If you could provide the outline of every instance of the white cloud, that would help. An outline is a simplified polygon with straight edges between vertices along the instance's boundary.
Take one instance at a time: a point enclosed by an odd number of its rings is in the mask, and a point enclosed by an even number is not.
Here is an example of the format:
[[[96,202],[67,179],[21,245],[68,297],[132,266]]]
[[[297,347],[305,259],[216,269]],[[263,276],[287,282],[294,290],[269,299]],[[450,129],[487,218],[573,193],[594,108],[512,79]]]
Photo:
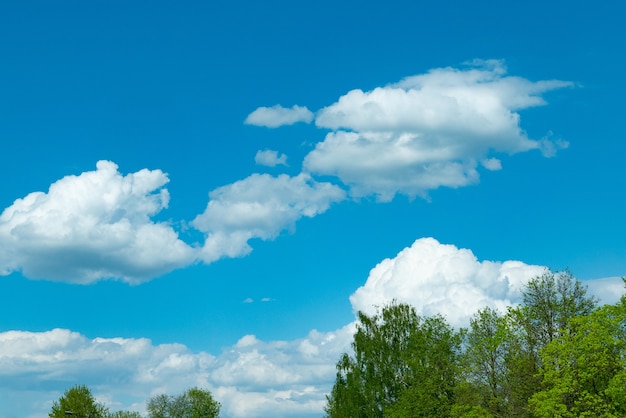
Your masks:
[[[287,156],[284,154],[280,154],[276,151],[272,150],[258,150],[255,156],[255,160],[256,164],[270,167],[274,167],[278,165],[287,165]]]
[[[279,105],[276,105],[271,107],[259,107],[247,116],[244,123],[251,125],[262,126],[273,128],[286,125],[291,125],[300,122],[310,123],[313,118],[313,113],[305,107],[303,107],[296,105],[290,108],[285,108]]]
[[[439,187],[458,187],[478,182],[479,175],[476,169],[479,161],[489,170],[500,169],[499,160],[488,157],[493,153],[513,154],[539,148],[547,156],[564,147],[565,142],[553,143],[546,140],[537,141],[529,138],[521,128],[518,110],[546,104],[540,94],[572,84],[556,80],[533,82],[519,77],[507,76],[502,61],[473,61],[476,67],[462,70],[451,68],[443,68],[432,70],[425,74],[406,78],[399,83],[377,88],[371,91],[353,90],[343,96],[335,103],[320,110],[316,118],[317,126],[333,130],[304,160],[304,167],[312,173],[336,176],[352,188],[352,193],[357,196],[374,194],[381,200],[391,200],[396,193],[424,196],[429,190]]]
[[[584,283],[587,287],[589,293],[596,296],[601,304],[613,304],[619,301],[625,290],[625,286],[621,277],[610,277],[584,281]]]
[[[374,306],[383,306],[395,299],[415,306],[418,313],[427,316],[441,313],[455,326],[465,325],[470,316],[478,310],[487,306],[504,311],[506,307],[519,302],[521,295],[520,291],[528,280],[542,274],[546,268],[542,266],[530,265],[517,261],[494,262],[490,261],[479,261],[470,250],[442,244],[432,238],[423,238],[415,241],[413,245],[399,252],[395,258],[383,260],[371,271],[366,283],[355,292],[350,298],[354,311],[360,310],[370,314],[375,312]]]
[[[504,312],[507,307],[521,302],[521,291],[529,280],[543,274],[548,268],[544,266],[526,264],[520,261],[479,261],[470,249],[460,249],[453,245],[442,244],[433,238],[423,238],[415,241],[411,246],[402,250],[393,258],[384,260],[372,269],[365,284],[356,290],[350,298],[354,312],[361,311],[371,315],[375,313],[377,308],[384,306],[395,300],[413,305],[419,314],[428,316],[442,313],[453,326],[466,326],[470,317],[480,309],[488,306]],[[624,285],[620,277],[583,281],[588,288],[588,293],[599,298],[601,303],[616,303],[624,292]]]
[[[80,283],[87,283],[106,278],[118,278],[131,283],[138,283],[186,265],[194,260],[195,251],[178,238],[178,234],[168,224],[153,222],[150,218],[168,206],[169,194],[163,186],[169,181],[166,174],[159,170],[143,170],[123,176],[111,161],[98,161],[96,170],[75,176],[67,176],[51,185],[47,193],[35,192],[17,200],[0,214],[0,275],[20,270],[25,276]]]
[[[264,342],[251,335],[243,337],[237,344],[216,357],[205,352],[193,353],[181,344],[154,345],[147,339],[101,338],[89,339],[78,333],[60,329],[43,332],[12,331],[0,333],[0,390],[4,414],[24,416],[24,410],[17,407],[27,404],[30,417],[45,418],[54,400],[77,381],[89,386],[98,400],[104,402],[113,410],[129,409],[144,413],[146,399],[158,393],[177,394],[192,386],[207,387],[223,405],[221,417],[266,417],[319,416],[334,377],[334,365],[340,354],[348,348],[354,327],[349,326],[335,332],[323,333],[312,331],[304,338],[291,341]]]
[[[493,171],[497,171],[502,169],[501,161],[499,159],[495,158],[488,158],[490,159],[485,159],[481,161],[481,165],[482,165],[488,170]]]
[[[210,262],[226,256],[233,257],[245,255],[250,251],[249,239],[258,238],[266,240],[275,238],[283,230],[293,228],[296,221],[303,217],[313,217],[326,211],[332,203],[343,200],[345,194],[342,189],[329,183],[316,182],[304,173],[294,177],[283,175],[276,177],[265,174],[254,174],[245,179],[212,191],[209,196],[210,200],[205,211],[193,220],[192,225],[199,230],[207,234],[206,242],[202,250],[202,257],[205,262]]]

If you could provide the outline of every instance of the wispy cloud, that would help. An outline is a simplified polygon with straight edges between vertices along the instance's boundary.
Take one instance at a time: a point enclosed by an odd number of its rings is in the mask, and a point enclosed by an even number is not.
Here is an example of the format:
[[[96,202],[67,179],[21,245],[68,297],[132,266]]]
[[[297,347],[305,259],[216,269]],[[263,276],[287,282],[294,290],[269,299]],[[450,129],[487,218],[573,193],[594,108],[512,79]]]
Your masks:
[[[285,108],[280,105],[276,105],[271,107],[260,107],[258,108],[248,115],[244,122],[246,124],[274,128],[286,125],[292,125],[299,122],[310,123],[313,119],[313,114],[307,107],[303,107],[296,105],[290,108]]]

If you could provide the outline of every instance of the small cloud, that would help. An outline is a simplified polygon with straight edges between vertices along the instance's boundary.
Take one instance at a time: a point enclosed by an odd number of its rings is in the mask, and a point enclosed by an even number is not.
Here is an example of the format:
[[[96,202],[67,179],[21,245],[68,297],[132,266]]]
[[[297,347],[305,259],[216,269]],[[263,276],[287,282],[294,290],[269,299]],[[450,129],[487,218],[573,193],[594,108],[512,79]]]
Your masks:
[[[287,165],[287,156],[284,154],[280,154],[276,151],[272,150],[259,150],[255,156],[255,160],[256,164],[270,167],[274,167],[278,165]]]
[[[550,139],[552,133],[550,132],[547,136],[541,139],[539,143],[541,152],[544,157],[549,158],[554,157],[559,150],[567,149],[569,146],[569,142],[561,139],[554,140]]]
[[[488,158],[490,159],[485,159],[481,161],[481,163],[485,169],[492,171],[498,171],[502,169],[502,165],[500,160],[496,158]]]
[[[261,299],[261,302],[269,302],[273,300],[273,299],[266,297],[265,297]]]
[[[248,115],[244,122],[246,124],[274,128],[286,125],[291,125],[300,122],[310,123],[313,119],[313,113],[308,108],[295,105],[291,108],[285,108],[279,105],[277,105],[270,107],[260,107],[258,108]]]
[[[242,302],[248,304],[254,303],[254,299],[249,297],[247,298]]]

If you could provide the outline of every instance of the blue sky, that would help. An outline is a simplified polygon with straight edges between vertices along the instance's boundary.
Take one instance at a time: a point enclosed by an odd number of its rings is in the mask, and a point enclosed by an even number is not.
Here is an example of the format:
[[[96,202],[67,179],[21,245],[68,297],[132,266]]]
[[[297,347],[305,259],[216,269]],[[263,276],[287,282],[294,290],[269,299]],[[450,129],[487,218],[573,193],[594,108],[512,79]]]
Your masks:
[[[73,384],[86,383],[110,408],[143,411],[144,399],[163,390],[173,394],[195,385],[209,388],[222,403],[224,417],[320,417],[338,355],[349,348],[354,312],[395,298],[415,304],[422,314],[444,313],[458,326],[477,308],[516,303],[522,283],[545,269],[569,268],[607,302],[622,292],[618,277],[626,274],[623,155],[624,35],[620,2],[403,2],[166,2],[20,2],[0,4],[0,243],[0,417],[46,417],[52,401]]]

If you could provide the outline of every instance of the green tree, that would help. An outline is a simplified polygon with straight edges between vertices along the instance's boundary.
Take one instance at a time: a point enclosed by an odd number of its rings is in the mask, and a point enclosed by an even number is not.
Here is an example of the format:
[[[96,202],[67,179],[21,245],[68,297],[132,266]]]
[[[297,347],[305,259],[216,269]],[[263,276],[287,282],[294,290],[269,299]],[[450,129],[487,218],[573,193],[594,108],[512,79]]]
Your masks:
[[[49,416],[51,418],[66,418],[69,416],[76,418],[106,418],[109,413],[106,407],[96,401],[91,392],[85,385],[76,385],[65,392],[58,401],[54,401]]]
[[[423,319],[417,330],[410,337],[410,350],[402,354],[409,369],[407,388],[400,395],[398,401],[389,408],[389,416],[393,418],[422,418],[449,417],[455,398],[455,391],[458,381],[458,359],[461,341],[460,337],[440,315]]]
[[[587,295],[587,288],[567,270],[555,273],[549,271],[529,281],[523,291],[523,302],[521,306],[509,310],[508,314],[512,327],[511,345],[516,345],[509,350],[513,354],[509,360],[508,378],[510,387],[512,417],[528,417],[533,416],[528,406],[528,400],[541,389],[541,378],[539,374],[542,364],[541,350],[560,336],[574,332],[570,327],[571,320],[576,317],[590,314],[596,308],[596,299]]]
[[[219,402],[215,401],[211,395],[210,391],[198,388],[191,388],[182,394],[175,396],[170,396],[163,394],[157,395],[149,399],[147,403],[148,418],[213,418],[218,417],[221,406]]]
[[[557,417],[602,417],[609,418],[626,416],[626,313],[623,302],[615,306],[605,306],[588,315],[573,317],[568,327],[576,332],[564,333],[544,347],[541,351],[542,365],[540,372],[542,379],[542,390],[533,395],[530,402],[536,416],[540,418]]]
[[[567,270],[555,274],[549,271],[540,276],[529,281],[523,290],[522,324],[525,328],[530,343],[537,352],[559,336],[568,331],[568,327],[571,319],[577,316],[590,314],[596,307],[596,299],[587,295],[587,288]]]
[[[494,309],[488,307],[477,312],[470,320],[470,328],[466,334],[464,351],[461,361],[465,383],[457,389],[463,393],[458,403],[464,403],[479,408],[473,408],[473,413],[486,413],[495,417],[511,416],[509,377],[509,361],[513,336],[507,317],[500,314]]]
[[[451,405],[456,376],[454,366],[460,343],[458,336],[441,317],[421,318],[409,305],[392,303],[371,317],[362,312],[358,313],[359,322],[352,345],[354,355],[343,354],[337,365],[336,383],[327,399],[326,414],[332,418],[357,417],[377,418],[382,417],[427,417],[445,416]]]

